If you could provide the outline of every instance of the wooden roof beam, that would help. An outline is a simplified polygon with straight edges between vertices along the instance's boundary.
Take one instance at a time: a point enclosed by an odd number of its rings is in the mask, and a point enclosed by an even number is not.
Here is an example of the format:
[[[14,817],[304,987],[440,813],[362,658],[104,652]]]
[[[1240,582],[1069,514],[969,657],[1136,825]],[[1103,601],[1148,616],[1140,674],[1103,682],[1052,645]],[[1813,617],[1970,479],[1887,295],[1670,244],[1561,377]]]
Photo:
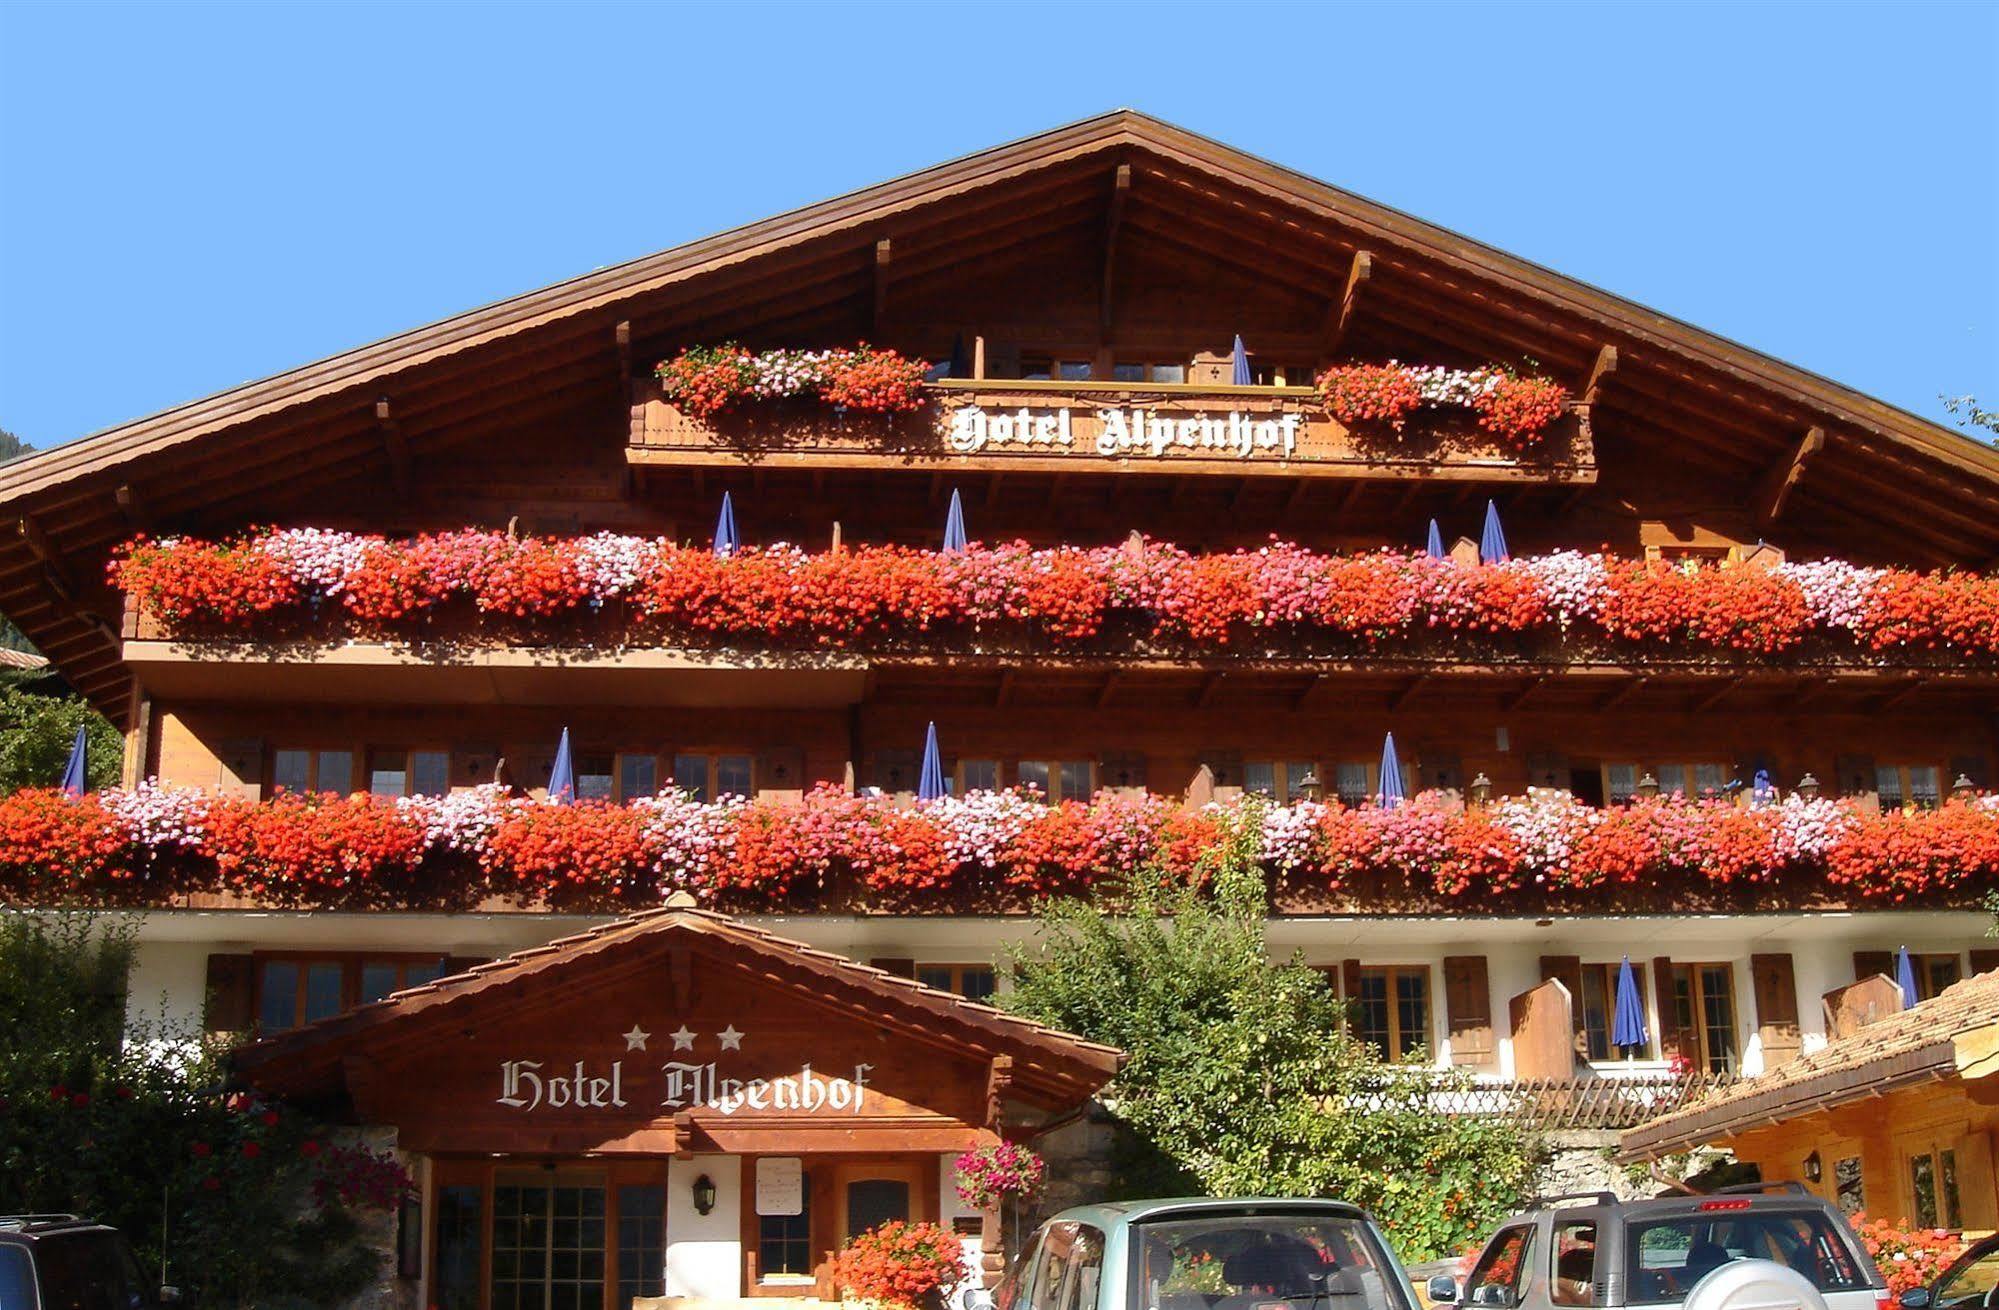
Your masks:
[[[1588,378],[1578,395],[1579,403],[1585,406],[1592,406],[1597,403],[1603,388],[1610,376],[1616,372],[1619,360],[1617,348],[1612,345],[1606,344],[1600,347]]]
[[[1746,683],[1747,679],[1746,675],[1739,675],[1730,678],[1720,685],[1698,698],[1693,705],[1694,712],[1705,712],[1713,708]]]
[[[1115,277],[1120,237],[1132,181],[1131,164],[1121,162],[1114,170],[1105,222],[1100,291],[1099,322],[1099,343],[1108,347],[1114,339],[1115,303]]]
[[[1193,702],[1194,708],[1207,708],[1226,675],[1224,671],[1217,670],[1209,673],[1203,680],[1196,694]]]
[[[40,575],[49,590],[63,603],[74,609],[77,603],[78,589],[60,554],[35,517],[31,515],[23,515],[15,521],[16,534],[40,566]]]
[[[122,483],[114,490],[114,500],[127,527],[134,532],[144,531],[146,525],[146,516],[139,496],[135,488],[129,483]]]
[[[1095,696],[1095,709],[1103,710],[1122,681],[1122,670],[1113,669],[1107,673],[1101,686]]]
[[[1392,712],[1401,712],[1418,693],[1426,687],[1431,680],[1431,675],[1419,674],[1414,677],[1390,699],[1389,707]]]
[[[391,401],[383,396],[375,402],[375,419],[390,466],[392,481],[398,499],[407,499],[411,492],[411,461],[407,441],[392,413]]]
[[[1767,530],[1776,524],[1792,494],[1803,479],[1808,461],[1824,449],[1826,442],[1825,428],[1815,425],[1807,429],[1788,458],[1770,469],[1758,484],[1755,501],[1757,521],[1760,528]]]
[[[1887,693],[1875,701],[1870,712],[1876,714],[1892,710],[1902,705],[1926,688],[1932,679],[1925,675],[1918,675],[1909,679],[1898,688]]]
[[[628,319],[617,322],[614,328],[614,342],[619,362],[619,370],[625,393],[629,397],[633,371],[632,323]]]
[[[890,238],[883,238],[876,241],[874,248],[873,271],[873,301],[872,320],[873,332],[878,336],[883,330],[889,306],[889,287],[891,264],[893,256],[892,242]]]
[[[1650,684],[1652,680],[1650,675],[1640,675],[1630,679],[1600,700],[1596,708],[1598,713],[1606,712],[1622,704]]]
[[[994,700],[994,708],[1004,708],[1012,697],[1017,676],[1017,669],[1011,665],[1001,669]]]
[[[1531,679],[1525,686],[1502,701],[1502,711],[1509,713],[1518,710],[1532,697],[1548,685],[1551,680],[1549,676],[1538,676]]]
[[[1311,674],[1304,687],[1295,694],[1292,701],[1292,708],[1294,712],[1303,708],[1323,690],[1330,685],[1332,680],[1324,673],[1315,672]]]
[[[1370,251],[1362,249],[1356,251],[1352,259],[1342,294],[1330,304],[1322,332],[1322,353],[1327,362],[1331,362],[1337,355],[1341,343],[1353,322],[1360,287],[1372,277],[1373,256]]]

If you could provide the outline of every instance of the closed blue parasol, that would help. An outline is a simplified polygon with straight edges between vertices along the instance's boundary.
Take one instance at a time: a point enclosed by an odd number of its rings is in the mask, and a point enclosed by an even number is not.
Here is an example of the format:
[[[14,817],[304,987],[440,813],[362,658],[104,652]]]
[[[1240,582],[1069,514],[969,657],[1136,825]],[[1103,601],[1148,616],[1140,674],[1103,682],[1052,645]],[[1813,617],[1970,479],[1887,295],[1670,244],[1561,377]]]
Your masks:
[[[725,491],[723,497],[714,540],[714,551],[717,556],[730,556],[739,544],[731,494]]]
[[[1234,339],[1232,350],[1231,381],[1233,385],[1247,386],[1252,384],[1252,376],[1245,346],[1239,333]]]
[[[85,728],[81,725],[77,728],[60,785],[61,790],[71,799],[82,798],[87,788],[86,764],[87,737]]]
[[[943,548],[944,553],[961,553],[968,547],[960,492],[954,488],[951,494],[944,533]]]
[[[567,805],[575,801],[575,785],[572,753],[569,730],[565,727],[562,732],[547,786],[547,798],[552,804]]]
[[[1629,956],[1624,956],[1621,962],[1617,979],[1611,1041],[1614,1046],[1621,1048],[1638,1048],[1647,1045],[1648,1036],[1642,1004],[1639,997],[1637,982]]]
[[[1510,556],[1495,503],[1489,498],[1479,546],[1480,560],[1486,563],[1504,563]]]
[[[919,800],[926,801],[940,799],[948,794],[942,768],[936,727],[933,721],[928,725],[921,763],[917,795]]]
[[[1445,557],[1445,552],[1437,519],[1429,519],[1426,547],[1428,557],[1440,559]]]
[[[1751,805],[1756,808],[1762,808],[1775,803],[1777,799],[1776,791],[1768,769],[1760,768],[1754,772],[1751,790]]]
[[[1395,809],[1407,800],[1399,758],[1392,732],[1386,733],[1380,768],[1378,801],[1383,809]]]
[[[1903,1008],[1909,1008],[1917,1003],[1918,993],[1912,959],[1907,948],[1904,946],[1898,951],[1896,981],[1902,992]]]

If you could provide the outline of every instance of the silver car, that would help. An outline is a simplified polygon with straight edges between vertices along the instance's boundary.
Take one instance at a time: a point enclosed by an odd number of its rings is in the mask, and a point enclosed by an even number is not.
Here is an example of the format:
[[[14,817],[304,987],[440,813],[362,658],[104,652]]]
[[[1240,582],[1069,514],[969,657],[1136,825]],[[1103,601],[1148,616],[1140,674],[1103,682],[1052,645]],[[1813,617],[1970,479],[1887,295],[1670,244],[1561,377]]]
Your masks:
[[[1427,1289],[1431,1302],[1506,1310],[1555,1310],[1671,1307],[1698,1310],[1881,1310],[1890,1298],[1877,1270],[1839,1210],[1796,1184],[1756,1185],[1711,1193],[1622,1202],[1609,1192],[1550,1198],[1501,1226],[1482,1251],[1462,1287],[1447,1275],[1430,1279]]]

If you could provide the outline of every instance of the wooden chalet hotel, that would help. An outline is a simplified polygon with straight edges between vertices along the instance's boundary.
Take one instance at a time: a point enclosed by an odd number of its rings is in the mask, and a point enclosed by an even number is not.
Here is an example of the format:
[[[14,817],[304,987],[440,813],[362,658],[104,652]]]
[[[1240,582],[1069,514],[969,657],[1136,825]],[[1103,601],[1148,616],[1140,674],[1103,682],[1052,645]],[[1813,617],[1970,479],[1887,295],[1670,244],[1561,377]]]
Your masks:
[[[43,452],[0,469],[0,606],[127,735],[123,787],[0,799],[0,891],[13,903],[147,904],[131,1004],[264,1037],[238,1058],[240,1076],[396,1133],[423,1185],[411,1295],[448,1310],[804,1294],[847,1233],[895,1213],[995,1229],[955,1200],[954,1153],[1072,1115],[1116,1070],[1117,1053],[990,1009],[1005,944],[1030,934],[1036,897],[1193,873],[1203,851],[1254,823],[1272,887],[1272,947],[1328,968],[1382,1054],[1467,1066],[1502,1095],[1532,1079],[1631,1087],[1624,1109],[1675,1108],[1689,1085],[1776,1068],[1864,1019],[1904,947],[1921,997],[1997,962],[1978,903],[1999,881],[1999,453],[1826,379],[1187,131],[1120,111],[550,287]],[[508,1244],[539,1214],[583,1215],[576,1259],[536,1265]],[[1908,1169],[1869,1172],[1870,1214],[1917,1214]],[[1944,1125],[1961,1170],[1991,1172],[1989,1136]],[[934,722],[945,799],[922,799],[925,738]],[[1963,1225],[1992,1228],[1992,1186],[1965,1186]],[[1612,1022],[1626,956],[1644,1032]]]

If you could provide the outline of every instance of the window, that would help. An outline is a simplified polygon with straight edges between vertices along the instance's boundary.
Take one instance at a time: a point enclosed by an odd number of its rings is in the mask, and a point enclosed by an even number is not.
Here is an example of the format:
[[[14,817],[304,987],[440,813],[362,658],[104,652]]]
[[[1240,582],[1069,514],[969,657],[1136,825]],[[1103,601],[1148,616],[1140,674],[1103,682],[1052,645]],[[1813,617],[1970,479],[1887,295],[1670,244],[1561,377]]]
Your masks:
[[[621,754],[617,756],[618,799],[626,802],[654,795],[658,791],[657,778],[657,760],[652,754]]]
[[[1851,1219],[1865,1210],[1865,1196],[1861,1158],[1857,1156],[1838,1158],[1833,1165],[1834,1195],[1835,1202],[1843,1215]]]
[[[1626,1239],[1626,1299],[1628,1304],[1657,1304],[1684,1300],[1690,1288],[1715,1269],[1736,1259],[1766,1259],[1796,1271],[1822,1292],[1859,1290],[1868,1284],[1844,1239],[1821,1211],[1729,1211],[1724,1219],[1701,1214],[1630,1226]]]
[[[1059,379],[1070,381],[1087,381],[1092,378],[1093,366],[1090,361],[1057,361],[1056,374]]]
[[[1306,1310],[1316,1301],[1323,1310],[1328,1302],[1353,1310],[1397,1310],[1409,1304],[1407,1290],[1398,1290],[1389,1260],[1363,1219],[1289,1207],[1282,1211],[1162,1218],[1133,1224],[1128,1242],[1127,1295],[1120,1300],[1139,1307],[1284,1306]]]
[[[987,1002],[996,992],[996,971],[990,965],[950,964],[921,964],[916,969],[917,980],[925,986],[954,993],[977,1002]]]
[[[368,789],[372,795],[388,797],[444,795],[449,789],[449,757],[447,752],[431,750],[376,750],[369,753],[369,770]]]
[[[1585,1040],[1586,1058],[1597,1062],[1628,1058],[1649,1058],[1649,1044],[1644,1047],[1614,1047],[1610,1041],[1614,1026],[1618,976],[1621,966],[1617,963],[1587,963],[1581,966],[1581,993],[1577,1000],[1578,1010],[1577,1021]],[[1642,970],[1634,969],[1633,974],[1641,1011],[1646,1006],[1645,978]]]
[[[1715,1073],[1735,1073],[1737,1065],[1736,1031],[1732,966],[1725,964],[1676,964],[1671,967],[1674,984],[1673,1004],[1675,1025],[1689,1049],[1683,1052],[1697,1070]]]
[[[636,1298],[664,1296],[665,1187],[660,1184],[636,1184],[617,1187],[617,1246],[618,1284],[616,1308],[626,1310]]]
[[[510,1171],[496,1176],[493,1189],[491,1310],[595,1310],[604,1300],[606,1188],[598,1179],[551,1172]]]
[[[436,955],[370,956],[346,955],[260,955],[255,972],[255,1005],[261,1032],[274,1033],[330,1017],[354,1006],[380,999],[392,993],[433,980],[445,973],[446,958]]]
[[[1912,953],[1911,961],[1917,987],[1917,999],[1924,1000],[1933,998],[1963,978],[1961,957],[1954,953]]]
[[[1555,1305],[1590,1305],[1596,1275],[1597,1253],[1597,1235],[1594,1221],[1557,1224],[1553,1234],[1550,1298]]]
[[[352,791],[353,775],[353,752],[348,750],[322,750],[306,748],[279,748],[273,753],[272,789],[302,794],[324,792],[346,795]]]
[[[1186,381],[1186,366],[1184,362],[1142,361],[1121,361],[1113,364],[1112,376],[1115,381],[1125,382],[1178,384]]]
[[[1363,966],[1359,971],[1353,994],[1347,998],[1356,1034],[1385,1060],[1398,1061],[1430,1047],[1428,967],[1420,966]]]
[[[615,757],[608,754],[583,754],[576,757],[574,773],[575,798],[579,800],[608,801],[615,799]]]
[[[1884,765],[1876,767],[1876,788],[1880,806],[1884,810],[1907,808],[1934,809],[1942,802],[1941,771],[1936,765]]]
[[[724,796],[749,797],[752,793],[752,760],[748,754],[683,754],[674,755],[673,782],[695,800],[705,802]]]
[[[1493,1238],[1466,1281],[1463,1299],[1467,1305],[1486,1307],[1511,1307],[1517,1303],[1531,1254],[1534,1229],[1530,1224],[1504,1229]]]
[[[1070,800],[1087,801],[1093,794],[1093,765],[1087,761],[1022,760],[1016,764],[1016,781],[1019,786],[1037,788],[1050,804]]]
[[[810,1237],[811,1203],[811,1175],[809,1169],[802,1174],[799,1213],[795,1215],[759,1215],[758,1276],[760,1281],[775,1278],[811,1278],[814,1266]]]
[[[1934,1149],[1909,1155],[1908,1172],[1912,1204],[1911,1211],[1917,1227],[1958,1229],[1962,1227],[1961,1200],[1956,1152],[1952,1149]]]
[[[1305,761],[1253,760],[1243,764],[1243,790],[1264,795],[1284,804],[1302,797],[1304,780],[1314,772],[1314,765]]]
[[[960,760],[957,769],[957,778],[959,785],[959,793],[976,790],[992,791],[999,789],[999,765],[997,760],[989,759]]]
[[[1053,376],[1055,362],[1049,357],[1023,354],[1020,358],[1019,371],[1019,379],[1024,380],[1047,381]]]
[[[1372,800],[1374,789],[1371,781],[1374,767],[1364,762],[1345,762],[1334,765],[1334,795],[1341,804],[1351,807],[1362,805]]]
[[[1612,803],[1627,803],[1636,798],[1639,784],[1648,773],[1658,785],[1660,797],[1694,799],[1723,795],[1732,773],[1731,767],[1719,762],[1625,762],[1606,764],[1603,769],[1605,798]]]
[[[1995,1247],[1959,1268],[1937,1287],[1932,1303],[1936,1307],[1981,1307],[1994,1304],[1993,1289],[1999,1286],[1999,1247]]]

